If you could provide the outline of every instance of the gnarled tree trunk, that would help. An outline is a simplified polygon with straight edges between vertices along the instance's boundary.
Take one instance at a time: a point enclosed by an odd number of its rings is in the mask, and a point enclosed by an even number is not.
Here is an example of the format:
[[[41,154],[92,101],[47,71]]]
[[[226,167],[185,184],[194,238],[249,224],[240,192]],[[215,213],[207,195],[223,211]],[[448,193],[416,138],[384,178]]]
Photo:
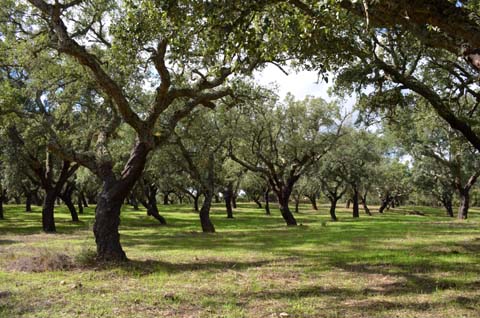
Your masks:
[[[368,192],[366,190],[361,197],[361,202],[363,206],[364,210],[367,215],[372,216],[372,214],[367,204],[367,196]]]
[[[144,189],[144,193],[146,200],[143,198],[139,199],[141,203],[147,210],[147,215],[150,216],[154,217],[161,225],[166,225],[167,223],[165,218],[161,215],[160,214],[157,205],[156,195],[158,190],[156,186],[152,184],[147,184]]]
[[[469,204],[470,200],[469,189],[465,191],[463,188],[462,191],[459,191],[460,199],[460,204],[458,212],[458,219],[467,219],[468,217]]]
[[[95,221],[93,229],[97,248],[97,260],[104,261],[126,261],[127,257],[121,245],[119,231],[121,207],[126,198],[131,191],[135,183],[140,177],[145,166],[147,155],[152,148],[148,147],[145,143],[137,141],[129,158],[121,174],[121,179],[117,180],[114,175],[111,163],[109,161],[99,168],[100,174],[103,181],[103,185],[99,195],[95,213]]]
[[[288,226],[296,226],[297,222],[295,218],[289,208],[289,199],[292,191],[292,187],[284,186],[283,188],[279,190],[276,194],[277,194],[280,210],[283,218]]]
[[[54,211],[55,201],[57,197],[58,193],[53,189],[47,189],[42,209],[42,227],[44,232],[48,233],[52,233],[56,232],[56,228],[54,218]]]
[[[204,192],[204,200],[199,214],[202,231],[206,233],[213,233],[215,232],[215,228],[212,222],[211,222],[209,213],[213,197],[213,194],[211,190],[207,189]]]
[[[332,221],[336,221],[338,220],[336,214],[336,207],[338,199],[339,198],[335,198],[329,197],[330,205],[330,210],[329,210],[331,218]]]
[[[63,193],[60,193],[59,196],[64,202],[69,210],[70,214],[71,214],[72,222],[78,222],[79,220],[77,212],[74,204],[72,200],[72,195],[74,190],[74,186],[71,184],[67,184]]]

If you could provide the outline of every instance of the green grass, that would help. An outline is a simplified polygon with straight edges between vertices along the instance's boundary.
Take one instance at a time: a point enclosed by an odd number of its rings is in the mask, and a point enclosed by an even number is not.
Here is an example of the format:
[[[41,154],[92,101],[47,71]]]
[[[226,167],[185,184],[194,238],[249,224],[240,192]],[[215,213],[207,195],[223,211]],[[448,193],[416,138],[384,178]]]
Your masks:
[[[95,247],[92,231],[93,211],[90,207],[77,224],[72,223],[63,207],[58,208],[56,216],[58,234],[42,234],[41,217],[38,207],[33,213],[25,213],[22,206],[6,206],[6,220],[0,221],[0,291],[8,291],[7,296],[0,296],[0,317],[279,317],[280,312],[294,317],[480,317],[480,211],[472,209],[469,220],[459,221],[445,217],[442,210],[423,207],[407,207],[353,220],[349,211],[338,209],[339,222],[329,222],[327,206],[321,206],[320,211],[313,211],[305,204],[296,216],[302,226],[286,228],[277,210],[269,217],[251,204],[240,204],[233,220],[227,219],[222,206],[215,206],[211,217],[218,231],[214,234],[201,234],[197,216],[189,206],[161,206],[161,212],[170,224],[166,227],[158,226],[155,220],[147,216],[144,210],[136,212],[127,207],[122,213],[121,240],[130,262],[121,266],[102,267],[88,264]],[[75,265],[62,270],[32,272],[35,266],[53,268],[63,261],[57,256],[67,254]],[[408,215],[407,210],[424,211],[425,216]],[[27,265],[28,271],[22,273],[22,264]]]

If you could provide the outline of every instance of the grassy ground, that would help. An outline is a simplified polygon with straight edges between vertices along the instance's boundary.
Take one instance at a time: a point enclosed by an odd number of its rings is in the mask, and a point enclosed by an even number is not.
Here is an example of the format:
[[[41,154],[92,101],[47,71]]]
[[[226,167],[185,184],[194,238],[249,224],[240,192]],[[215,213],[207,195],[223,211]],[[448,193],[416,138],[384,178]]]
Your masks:
[[[56,214],[58,234],[42,234],[40,228],[41,215],[38,208],[31,214],[23,213],[23,207],[6,206],[6,220],[0,221],[0,317],[264,317],[317,317],[480,317],[480,211],[474,209],[469,220],[461,221],[446,218],[441,210],[417,207],[425,216],[410,215],[400,209],[371,217],[363,216],[358,220],[352,220],[348,211],[338,211],[339,222],[329,222],[326,205],[317,212],[305,205],[296,219],[304,225],[287,229],[276,210],[270,218],[252,205],[241,204],[232,220],[226,219],[221,205],[214,209],[212,218],[218,232],[214,234],[201,234],[196,215],[189,206],[160,207],[170,225],[160,227],[142,211],[136,213],[127,207],[122,214],[121,239],[128,256],[132,261],[120,267],[98,267],[88,263],[95,248],[92,232],[93,210],[88,208],[78,224],[69,223],[69,216],[61,207]]]

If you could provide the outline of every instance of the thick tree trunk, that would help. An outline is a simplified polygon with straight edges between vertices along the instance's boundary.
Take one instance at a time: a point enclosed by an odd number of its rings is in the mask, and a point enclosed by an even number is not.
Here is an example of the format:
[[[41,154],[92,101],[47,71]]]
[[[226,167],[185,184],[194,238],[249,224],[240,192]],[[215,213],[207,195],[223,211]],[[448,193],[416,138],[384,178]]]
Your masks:
[[[118,197],[114,199],[110,193],[113,187],[110,187],[104,184],[104,186],[99,196],[95,214],[95,221],[93,230],[97,247],[97,258],[101,261],[123,261],[127,260],[126,254],[124,252],[120,243],[120,235],[118,230],[120,223],[120,212],[124,197]]]
[[[279,193],[277,193],[278,200],[281,213],[288,227],[289,226],[296,226],[297,224],[296,220],[289,208],[289,198],[292,190],[287,187],[282,188]]]
[[[354,191],[352,200],[353,206],[353,212],[352,214],[353,218],[359,218],[359,194],[357,189],[355,187],[353,190],[353,193]]]
[[[232,206],[235,210],[237,207],[237,195],[233,194],[232,197],[232,201],[231,199],[232,203]]]
[[[464,190],[459,191],[460,199],[460,204],[458,212],[458,219],[466,219],[468,218],[469,200],[470,202],[469,190]]]
[[[42,223],[43,231],[47,233],[56,233],[56,228],[54,218],[54,212],[55,202],[58,194],[54,189],[50,189],[46,191],[46,193],[42,209]]]
[[[337,221],[336,213],[335,213],[337,202],[338,199],[335,199],[329,198],[330,202],[330,212],[331,220],[333,221]]]
[[[95,212],[95,222],[93,228],[97,249],[97,260],[110,262],[111,261],[119,262],[128,260],[121,246],[119,230],[121,206],[125,199],[131,191],[134,185],[141,175],[145,166],[147,155],[151,149],[145,143],[137,142],[123,170],[121,180],[116,180],[112,170],[111,162],[101,167],[100,171],[102,175],[103,185],[98,200]]]
[[[208,233],[213,233],[215,232],[215,228],[213,224],[210,219],[209,212],[210,214],[210,209],[213,197],[213,194],[209,191],[208,190],[204,192],[204,201],[200,210],[199,216],[202,229],[203,232]]]
[[[264,194],[265,206],[265,211],[266,215],[271,215],[269,204],[269,194],[270,190],[266,190]]]
[[[228,184],[225,188],[223,192],[224,199],[226,208],[227,216],[227,218],[233,218],[232,202],[233,198],[233,186],[232,184]]]

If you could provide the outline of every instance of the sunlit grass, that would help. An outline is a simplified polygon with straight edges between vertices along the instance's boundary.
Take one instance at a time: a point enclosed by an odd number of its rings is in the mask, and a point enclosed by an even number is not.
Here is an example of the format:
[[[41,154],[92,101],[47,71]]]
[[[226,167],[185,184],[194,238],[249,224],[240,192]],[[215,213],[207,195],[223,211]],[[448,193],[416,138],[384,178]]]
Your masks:
[[[218,233],[202,234],[196,213],[187,205],[159,206],[169,225],[160,226],[142,210],[137,212],[126,206],[122,214],[121,237],[123,246],[131,261],[127,265],[116,267],[98,267],[87,263],[95,247],[92,229],[93,223],[93,208],[87,208],[79,223],[72,223],[63,207],[58,208],[56,218],[58,234],[42,234],[41,229],[41,216],[39,207],[31,213],[23,213],[23,206],[6,206],[6,220],[0,221],[0,292],[6,291],[8,296],[0,297],[0,317],[278,317],[283,311],[293,317],[480,317],[480,212],[474,209],[466,221],[447,218],[442,210],[423,207],[408,207],[354,220],[348,210],[338,209],[339,222],[330,222],[326,205],[315,211],[305,204],[296,216],[301,227],[286,227],[276,209],[270,217],[252,204],[241,203],[235,211],[235,220],[227,219],[222,205],[215,206],[211,214]],[[18,272],[15,266],[19,259],[38,257],[47,258],[57,254],[69,255],[74,266],[64,271]],[[426,216],[408,215],[410,210],[422,211]]]

